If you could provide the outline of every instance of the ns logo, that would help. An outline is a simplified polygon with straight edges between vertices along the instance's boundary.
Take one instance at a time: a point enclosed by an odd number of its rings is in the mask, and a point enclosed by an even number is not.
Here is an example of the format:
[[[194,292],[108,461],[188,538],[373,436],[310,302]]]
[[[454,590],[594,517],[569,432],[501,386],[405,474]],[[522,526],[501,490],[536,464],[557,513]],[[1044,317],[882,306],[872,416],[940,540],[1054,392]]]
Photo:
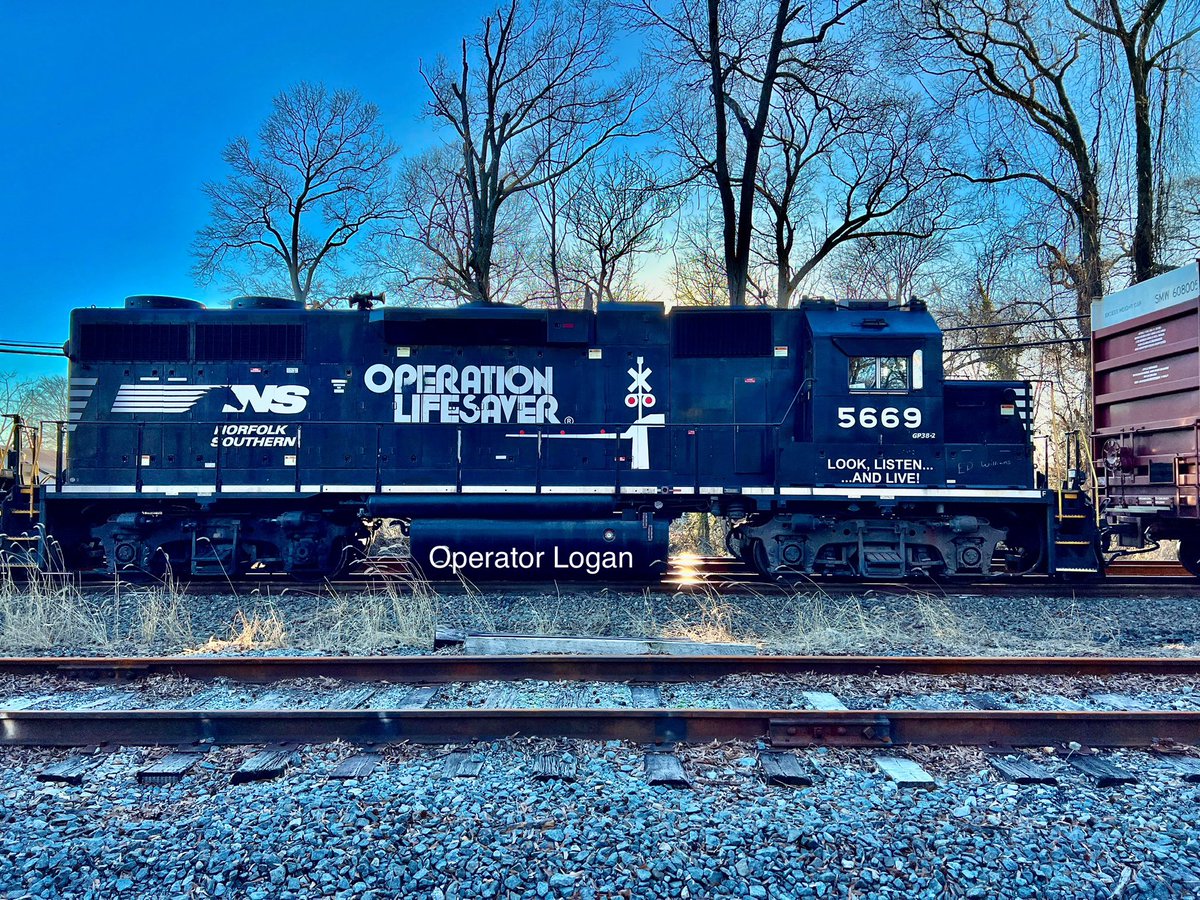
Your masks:
[[[307,387],[296,385],[228,385],[229,390],[234,394],[235,403],[226,403],[222,409],[222,413],[244,413],[250,411],[261,414],[280,414],[287,415],[298,414],[306,408],[309,391]]]

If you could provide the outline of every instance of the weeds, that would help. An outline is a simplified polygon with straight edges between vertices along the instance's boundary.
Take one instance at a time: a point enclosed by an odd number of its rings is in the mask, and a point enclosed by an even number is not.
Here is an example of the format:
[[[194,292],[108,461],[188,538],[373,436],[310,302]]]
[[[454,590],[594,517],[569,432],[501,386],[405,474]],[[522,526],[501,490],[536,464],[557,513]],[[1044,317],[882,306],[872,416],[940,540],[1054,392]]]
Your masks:
[[[50,575],[14,563],[11,558],[0,559],[0,645],[6,651],[25,649],[45,650],[66,647],[108,647],[115,629],[111,631],[100,608],[86,600],[68,576]]]
[[[662,633],[656,604],[649,588],[645,588],[640,597],[640,603],[631,602],[626,611],[628,633],[639,636],[656,636]]]
[[[245,652],[276,649],[285,645],[287,638],[286,627],[277,610],[272,607],[267,609],[265,615],[258,610],[249,615],[239,609],[228,638],[210,637],[207,641],[192,652],[201,653],[219,653],[232,651]]]
[[[694,597],[695,608],[690,615],[676,620],[663,629],[662,636],[670,638],[680,638],[705,643],[732,643],[740,640],[733,627],[734,607],[717,590],[707,587]]]
[[[783,603],[779,626],[770,630],[768,637],[770,641],[793,652],[809,653],[856,649],[867,643],[879,642],[887,637],[885,630],[873,621],[858,597],[834,597],[822,591],[795,593]]]
[[[192,629],[191,615],[186,605],[186,588],[169,570],[164,578],[153,586],[135,588],[125,593],[125,599],[135,604],[131,632],[137,642],[146,647],[163,645],[175,648],[183,648],[191,645],[195,640]]]
[[[405,590],[399,585],[389,583],[385,588],[346,596],[330,589],[327,601],[314,618],[311,634],[298,636],[299,642],[313,649],[337,652],[369,652],[400,646],[406,647],[433,648],[437,621],[436,594],[430,589]]]
[[[1066,609],[1040,609],[1031,629],[1039,642],[1068,648],[1072,651],[1094,651],[1099,646],[1120,645],[1121,629],[1119,622],[1099,616],[1085,609],[1073,598]]]
[[[911,595],[915,621],[915,627],[922,629],[942,643],[957,644],[972,640],[978,640],[979,634],[968,635],[961,618],[943,597],[924,592],[914,591]]]

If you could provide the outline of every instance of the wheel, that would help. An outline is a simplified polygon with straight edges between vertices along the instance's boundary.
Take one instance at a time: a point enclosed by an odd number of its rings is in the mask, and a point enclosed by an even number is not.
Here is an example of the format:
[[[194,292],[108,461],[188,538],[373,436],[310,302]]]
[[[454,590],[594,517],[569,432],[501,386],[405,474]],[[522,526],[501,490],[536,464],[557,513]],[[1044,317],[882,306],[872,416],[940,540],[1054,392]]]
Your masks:
[[[750,552],[751,563],[756,570],[764,576],[772,577],[776,574],[772,571],[766,548],[762,540],[757,538],[752,541]]]
[[[1178,555],[1179,561],[1193,576],[1200,577],[1200,535],[1190,535],[1180,539]]]

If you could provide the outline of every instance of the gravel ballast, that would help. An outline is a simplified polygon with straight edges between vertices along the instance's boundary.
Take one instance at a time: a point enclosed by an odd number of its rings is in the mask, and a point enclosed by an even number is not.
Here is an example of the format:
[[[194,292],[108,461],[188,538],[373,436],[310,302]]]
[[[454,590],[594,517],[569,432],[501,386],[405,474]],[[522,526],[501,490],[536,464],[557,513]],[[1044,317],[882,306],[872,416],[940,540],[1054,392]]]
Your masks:
[[[626,744],[582,744],[569,748],[579,761],[577,782],[534,782],[530,776],[537,752],[564,752],[563,744],[501,742],[473,747],[486,760],[479,778],[442,778],[444,749],[400,747],[389,751],[375,773],[358,782],[335,783],[324,776],[353,748],[322,746],[304,749],[283,779],[231,787],[230,774],[253,748],[213,750],[176,786],[139,786],[135,768],[163,752],[127,748],[101,758],[82,786],[40,784],[34,772],[57,756],[25,750],[0,754],[0,895],[7,897],[431,897],[438,898],[513,897],[1111,897],[1189,897],[1200,887],[1200,831],[1196,827],[1198,793],[1144,752],[1113,754],[1111,758],[1141,777],[1141,784],[1099,790],[1058,759],[1042,760],[1061,780],[1060,787],[1008,785],[973,751],[912,752],[938,780],[933,791],[899,789],[875,768],[871,754],[845,751],[814,754],[826,777],[812,788],[791,789],[764,785],[755,765],[755,746],[728,744],[680,749],[691,789],[646,787],[639,750]]]

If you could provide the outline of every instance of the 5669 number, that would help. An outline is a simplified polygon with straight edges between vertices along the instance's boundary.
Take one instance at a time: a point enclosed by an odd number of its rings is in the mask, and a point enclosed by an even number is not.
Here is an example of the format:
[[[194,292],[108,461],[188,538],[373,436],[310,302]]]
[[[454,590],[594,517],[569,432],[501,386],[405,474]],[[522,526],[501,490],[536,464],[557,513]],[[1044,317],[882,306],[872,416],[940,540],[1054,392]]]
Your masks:
[[[880,409],[869,407],[858,408],[852,407],[839,407],[837,411],[838,423],[839,427],[847,429],[857,426],[868,429],[884,428],[893,429],[902,426],[911,429],[919,428],[922,422],[922,414],[920,409],[911,407],[902,409],[891,407]]]

